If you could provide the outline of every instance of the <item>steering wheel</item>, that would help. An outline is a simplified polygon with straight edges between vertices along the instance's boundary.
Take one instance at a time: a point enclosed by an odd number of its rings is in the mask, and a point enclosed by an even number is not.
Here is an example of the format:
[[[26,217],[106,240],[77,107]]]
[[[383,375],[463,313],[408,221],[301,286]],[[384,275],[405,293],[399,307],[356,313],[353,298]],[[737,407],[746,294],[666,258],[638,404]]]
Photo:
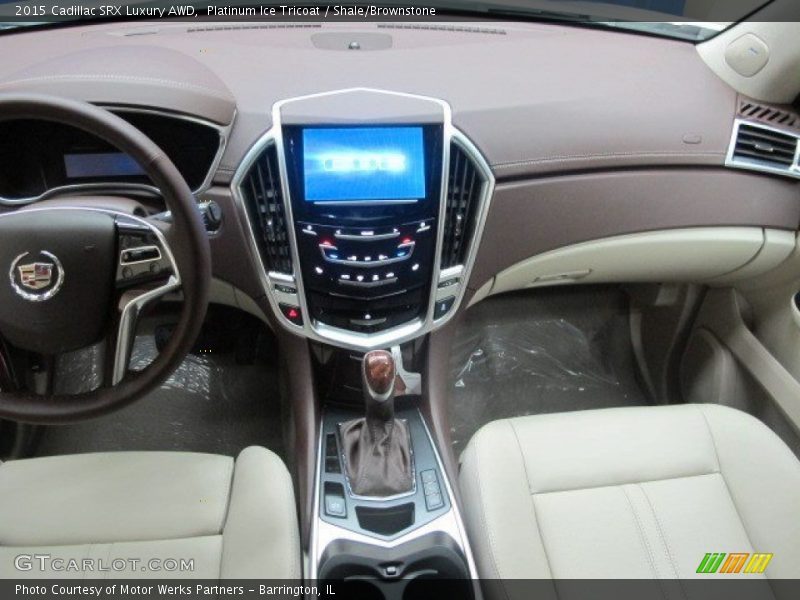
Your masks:
[[[21,422],[55,424],[87,419],[118,409],[145,395],[165,380],[183,360],[198,334],[206,312],[211,274],[209,240],[190,189],[168,157],[144,134],[116,115],[85,102],[31,94],[0,94],[0,120],[37,119],[73,126],[102,139],[133,158],[159,189],[172,216],[171,225],[101,208],[81,207],[81,198],[73,198],[75,204],[50,208],[27,207],[14,211],[0,212],[0,337],[17,349],[38,353],[49,359],[105,340],[104,380],[96,390],[74,395],[0,391],[0,417]],[[166,294],[181,291],[184,300],[177,325],[163,350],[146,369],[131,373],[128,368],[138,318],[146,305]]]

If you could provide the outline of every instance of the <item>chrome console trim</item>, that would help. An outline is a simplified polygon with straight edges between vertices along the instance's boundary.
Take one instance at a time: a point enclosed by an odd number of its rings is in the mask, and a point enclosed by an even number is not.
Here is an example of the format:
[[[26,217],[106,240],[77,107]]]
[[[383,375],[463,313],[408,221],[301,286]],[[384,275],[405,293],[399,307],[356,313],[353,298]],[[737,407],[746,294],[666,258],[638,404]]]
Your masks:
[[[213,129],[217,131],[219,136],[219,146],[203,181],[192,193],[198,195],[208,190],[211,185],[226,148],[232,126],[235,119],[235,114],[230,124],[222,125],[197,117],[153,108],[139,107],[111,104],[103,104],[98,106],[116,114],[125,112],[129,113],[157,115],[200,124]],[[101,190],[120,192],[129,191],[135,193],[143,193],[155,196],[160,196],[160,190],[152,185],[140,183],[110,182],[111,183],[93,182],[89,183],[69,184],[50,188],[38,195],[20,198],[7,198],[0,195],[0,205],[7,206],[22,206],[62,194],[68,194]]]
[[[259,277],[270,305],[277,319],[286,330],[313,340],[357,351],[365,351],[402,344],[427,333],[447,323],[459,309],[477,253],[495,185],[495,178],[488,163],[469,139],[452,124],[452,113],[449,104],[442,99],[401,92],[367,88],[348,88],[285,99],[275,103],[272,109],[272,127],[261,136],[248,151],[236,171],[231,182],[231,192],[248,232],[248,246],[251,257],[259,267]],[[442,174],[439,216],[429,303],[425,319],[418,318],[390,329],[374,333],[360,333],[311,321],[306,301],[297,243],[282,135],[281,108],[294,101],[355,92],[366,92],[425,100],[438,105],[442,112],[443,138],[442,159]],[[240,186],[246,174],[257,159],[271,144],[276,147],[291,252],[294,269],[293,282],[297,289],[297,298],[304,317],[303,325],[297,325],[284,318],[277,305],[274,291],[257,247],[252,223],[249,218]],[[444,219],[449,181],[450,142],[457,144],[472,159],[484,178],[479,197],[480,207],[465,264],[460,267],[460,280],[451,289],[449,295],[456,298],[452,308],[440,318],[434,319],[438,285],[441,281],[452,278],[452,269],[441,270],[441,252],[444,230]]]
[[[800,133],[767,125],[760,122],[736,117],[725,161],[726,167],[758,171],[789,177],[800,178]],[[796,138],[797,142],[793,164],[785,168],[769,166],[756,160],[751,160],[744,158],[733,158],[741,125],[746,125],[751,127],[758,128]]]
[[[315,471],[314,492],[309,550],[308,581],[317,581],[319,563],[327,546],[337,540],[343,539],[386,548],[392,548],[434,532],[441,532],[450,536],[460,547],[466,560],[470,577],[473,581],[477,581],[478,577],[474,559],[460,512],[448,477],[437,448],[423,415],[418,413],[436,459],[451,506],[450,510],[436,519],[398,538],[388,541],[355,532],[331,524],[319,518],[319,506],[321,473],[321,466],[324,460],[323,435],[323,426],[321,421],[318,430],[318,448]]]

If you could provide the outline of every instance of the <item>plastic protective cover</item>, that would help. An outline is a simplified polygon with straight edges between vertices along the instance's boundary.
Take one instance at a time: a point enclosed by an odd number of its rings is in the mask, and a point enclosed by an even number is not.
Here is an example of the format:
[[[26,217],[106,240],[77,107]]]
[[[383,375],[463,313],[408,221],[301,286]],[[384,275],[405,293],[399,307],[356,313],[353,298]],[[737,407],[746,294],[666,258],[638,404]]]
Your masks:
[[[232,353],[188,354],[176,371],[158,388],[142,399],[120,410],[100,418],[63,427],[47,428],[41,442],[38,454],[65,454],[79,452],[123,450],[173,450],[207,452],[234,455],[248,445],[262,445],[282,454],[283,445],[277,365],[257,362],[253,365],[238,365]],[[61,393],[77,393],[97,387],[101,381],[102,347],[98,346],[60,357],[57,365],[56,390]],[[157,356],[154,336],[141,334],[136,340],[130,363],[131,369],[142,369]]]
[[[584,287],[511,294],[487,299],[470,309],[457,335],[452,371],[453,390],[450,410],[451,432],[456,450],[460,451],[479,427],[493,420],[510,417],[575,410],[645,404],[646,400],[636,381],[628,321],[628,309],[625,297],[617,289]]]

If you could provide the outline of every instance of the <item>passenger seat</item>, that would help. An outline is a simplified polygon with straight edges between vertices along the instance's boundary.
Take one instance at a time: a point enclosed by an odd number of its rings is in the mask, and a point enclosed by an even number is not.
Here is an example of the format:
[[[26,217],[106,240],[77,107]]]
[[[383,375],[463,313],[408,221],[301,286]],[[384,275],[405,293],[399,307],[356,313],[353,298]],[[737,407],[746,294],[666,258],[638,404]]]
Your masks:
[[[770,429],[746,413],[716,405],[676,405],[598,410],[507,419],[489,423],[475,435],[463,453],[460,479],[466,524],[481,579],[575,578],[615,579],[708,577],[697,572],[707,553],[772,553],[764,572],[747,577],[800,578],[800,461]]]

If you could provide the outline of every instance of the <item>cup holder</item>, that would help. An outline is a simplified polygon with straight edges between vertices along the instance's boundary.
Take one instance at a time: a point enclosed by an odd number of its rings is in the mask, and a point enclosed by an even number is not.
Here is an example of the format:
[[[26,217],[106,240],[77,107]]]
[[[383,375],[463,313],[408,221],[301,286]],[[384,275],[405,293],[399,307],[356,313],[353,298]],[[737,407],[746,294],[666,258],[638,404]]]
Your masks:
[[[363,600],[421,600],[448,597],[470,600],[475,597],[466,561],[458,544],[447,533],[435,532],[392,548],[339,539],[327,547],[320,562],[317,579],[321,585],[332,584],[337,593],[343,593],[345,597]]]

